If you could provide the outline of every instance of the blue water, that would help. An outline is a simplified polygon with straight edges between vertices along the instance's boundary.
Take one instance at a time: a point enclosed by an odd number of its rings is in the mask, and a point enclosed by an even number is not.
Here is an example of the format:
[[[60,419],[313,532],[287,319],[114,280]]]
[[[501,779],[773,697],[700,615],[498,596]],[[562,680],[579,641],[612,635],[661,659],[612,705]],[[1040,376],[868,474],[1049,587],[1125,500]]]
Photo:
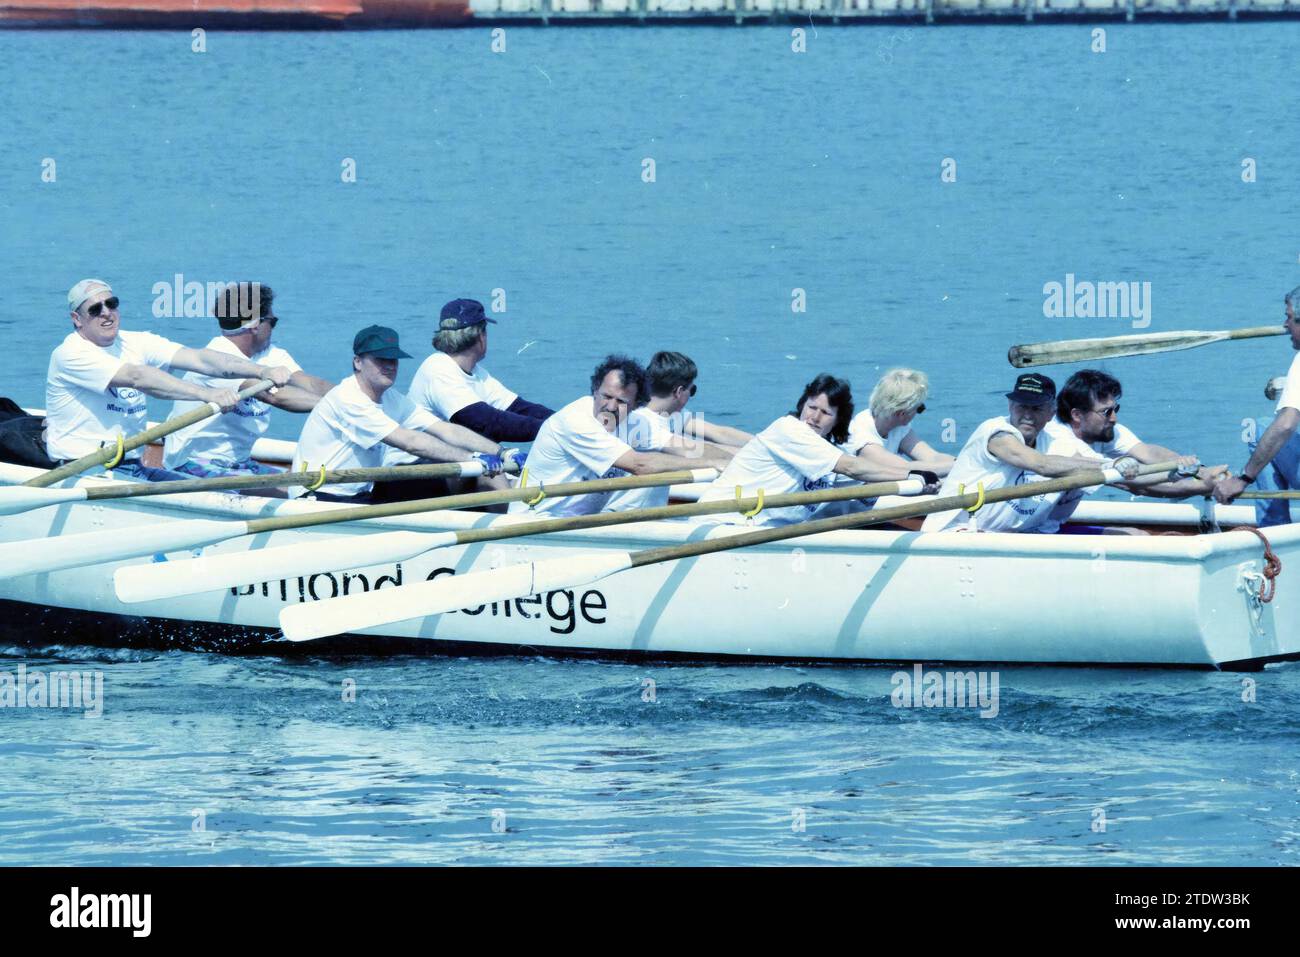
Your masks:
[[[814,28],[805,54],[791,53],[789,28],[507,29],[507,52],[492,54],[488,30],[357,34],[208,34],[208,53],[192,54],[187,33],[0,33],[0,146],[1,392],[40,405],[48,352],[69,329],[63,295],[83,275],[108,278],[124,301],[124,324],[200,346],[212,335],[209,321],[151,316],[154,283],[258,278],[277,289],[278,338],[311,372],[346,375],[353,331],[374,321],[397,327],[409,351],[424,356],[436,308],[451,297],[507,295],[486,365],[526,397],[558,406],[584,391],[591,366],[608,350],[682,349],[701,364],[699,410],[756,429],[790,407],[802,384],[823,368],[851,378],[864,401],[877,372],[900,362],[927,370],[934,386],[921,434],[944,447],[943,420],[952,419],[953,447],[1003,404],[1011,343],[1134,332],[1128,319],[1046,319],[1042,285],[1065,278],[1152,283],[1150,331],[1281,323],[1281,295],[1299,282],[1296,95],[1300,23],[1106,25],[1107,52],[1091,53],[1093,26]],[[95,667],[106,672],[103,718],[52,710],[0,710],[0,863],[1265,863],[1297,862],[1296,666],[1270,666],[1244,703],[1242,675],[1002,668],[1000,713],[892,707],[890,669],[644,666],[531,660],[240,658],[35,645],[7,646],[0,669]],[[1147,439],[1240,467],[1244,419],[1268,413],[1262,386],[1292,359],[1284,339],[1107,363],[1126,385],[1122,419]],[[956,160],[957,182],[940,182],[943,159]],[[344,678],[357,681],[356,702],[340,701]],[[297,422],[283,416],[274,434],[294,438]],[[340,181],[344,160],[356,161],[357,183]],[[807,312],[791,312],[793,289],[806,292]],[[657,702],[642,701],[643,678],[656,681]],[[1256,182],[1242,182],[1242,160],[1255,160]]]

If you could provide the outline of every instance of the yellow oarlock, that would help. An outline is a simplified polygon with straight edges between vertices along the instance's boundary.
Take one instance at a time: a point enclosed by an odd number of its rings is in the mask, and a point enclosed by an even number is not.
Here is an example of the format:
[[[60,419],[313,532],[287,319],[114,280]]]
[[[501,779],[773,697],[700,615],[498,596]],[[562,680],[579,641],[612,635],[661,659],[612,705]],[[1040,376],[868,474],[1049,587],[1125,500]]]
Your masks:
[[[761,487],[756,493],[757,503],[753,509],[746,511],[738,509],[743,516],[747,518],[755,518],[765,507],[764,501],[765,493]],[[734,488],[738,507],[743,497],[743,487],[738,485]]]
[[[117,434],[116,454],[113,459],[104,465],[105,470],[111,470],[121,463],[124,457],[124,437],[122,433]]]
[[[533,508],[543,500],[546,496],[545,489],[539,486],[537,495],[532,500],[524,500],[524,502],[529,508]],[[527,488],[528,468],[525,464],[520,473],[520,480],[519,489]]]
[[[981,480],[977,485],[978,492],[978,496],[976,504],[965,509],[970,513],[974,513],[981,509],[985,503],[985,489],[984,484]],[[959,483],[957,488],[959,496],[965,494],[965,484]]]
[[[317,490],[325,484],[326,476],[326,468],[322,465],[320,469],[318,478],[311,484],[304,487],[304,490],[309,493]],[[309,464],[304,462],[303,471],[305,472],[310,471]]]

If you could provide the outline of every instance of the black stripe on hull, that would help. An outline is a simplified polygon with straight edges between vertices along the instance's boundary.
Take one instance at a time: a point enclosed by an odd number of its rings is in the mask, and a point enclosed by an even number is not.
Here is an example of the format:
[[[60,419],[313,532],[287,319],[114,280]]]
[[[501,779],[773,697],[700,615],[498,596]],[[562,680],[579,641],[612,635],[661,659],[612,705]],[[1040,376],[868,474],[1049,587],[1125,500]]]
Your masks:
[[[737,663],[838,666],[910,667],[918,662],[875,659],[784,658],[663,651],[630,651],[396,637],[345,635],[296,644],[279,639],[278,629],[164,618],[97,613],[0,599],[0,635],[4,640],[37,649],[51,645],[84,645],[100,647],[190,651],[236,655],[268,655],[278,657],[357,656],[369,657],[401,655],[467,657],[542,656],[563,659],[600,660],[620,662]],[[1124,663],[950,661],[926,659],[924,665],[968,667],[998,665],[1013,667],[1165,668],[1185,670],[1214,670],[1210,665]],[[1268,663],[1300,659],[1300,653],[1223,663],[1219,671],[1259,671]]]

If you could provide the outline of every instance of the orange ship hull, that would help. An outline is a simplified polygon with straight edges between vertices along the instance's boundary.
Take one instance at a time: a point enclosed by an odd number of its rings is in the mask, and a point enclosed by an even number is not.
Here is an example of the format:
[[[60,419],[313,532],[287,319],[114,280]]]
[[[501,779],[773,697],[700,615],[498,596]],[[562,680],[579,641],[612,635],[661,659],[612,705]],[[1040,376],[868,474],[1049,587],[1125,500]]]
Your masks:
[[[188,28],[203,26],[230,28],[292,28],[303,29],[341,27],[449,26],[465,23],[472,17],[467,0],[306,0],[297,3],[286,0],[101,0],[94,2],[67,0],[22,0],[16,3],[0,2],[0,26],[57,27]]]

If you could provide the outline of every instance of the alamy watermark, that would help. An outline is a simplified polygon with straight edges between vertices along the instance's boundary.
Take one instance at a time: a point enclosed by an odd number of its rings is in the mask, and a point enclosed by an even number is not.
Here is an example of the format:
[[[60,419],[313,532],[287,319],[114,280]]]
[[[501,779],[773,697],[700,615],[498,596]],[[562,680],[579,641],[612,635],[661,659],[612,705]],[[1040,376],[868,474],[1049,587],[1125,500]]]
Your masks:
[[[242,282],[186,280],[184,273],[176,273],[170,281],[159,281],[154,283],[151,290],[153,296],[152,313],[156,319],[213,317],[218,299],[228,287],[235,286],[235,292],[230,298],[229,306],[233,307],[238,317],[245,320],[261,317],[261,284],[257,282]]]
[[[1132,328],[1143,329],[1151,325],[1151,281],[1096,282],[1076,279],[1074,273],[1066,273],[1065,282],[1049,281],[1043,285],[1043,315],[1049,318],[1107,318],[1130,319]]]
[[[979,707],[981,718],[995,718],[999,712],[999,672],[953,672],[925,671],[918,662],[910,672],[900,671],[893,674],[891,700],[895,708]]]
[[[0,671],[0,708],[53,708],[82,709],[88,718],[98,718],[103,714],[103,671],[28,671],[26,664],[19,664],[16,675],[8,671]]]

